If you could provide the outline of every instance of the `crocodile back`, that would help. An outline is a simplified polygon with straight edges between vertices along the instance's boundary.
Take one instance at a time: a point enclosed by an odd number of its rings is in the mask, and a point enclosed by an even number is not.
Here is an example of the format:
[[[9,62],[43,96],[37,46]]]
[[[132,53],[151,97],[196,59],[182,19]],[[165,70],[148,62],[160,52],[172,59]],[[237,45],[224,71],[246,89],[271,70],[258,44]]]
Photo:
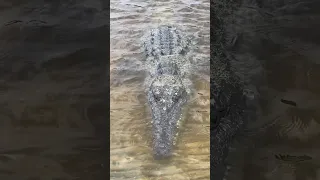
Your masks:
[[[176,28],[171,26],[165,26],[160,26],[159,28],[153,29],[147,34],[147,36],[144,41],[144,50],[147,57],[153,57],[158,58],[161,56],[173,55],[178,54],[185,55],[189,50],[190,39],[183,37],[182,33]]]

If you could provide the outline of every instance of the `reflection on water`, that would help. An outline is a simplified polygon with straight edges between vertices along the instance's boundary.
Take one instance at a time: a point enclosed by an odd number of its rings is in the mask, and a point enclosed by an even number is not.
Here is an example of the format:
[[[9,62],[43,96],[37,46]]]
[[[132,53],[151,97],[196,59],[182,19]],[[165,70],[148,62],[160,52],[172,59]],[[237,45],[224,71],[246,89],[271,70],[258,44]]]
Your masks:
[[[152,156],[150,124],[151,120],[151,116],[147,105],[143,82],[145,77],[143,73],[136,64],[143,58],[142,52],[140,48],[142,43],[141,38],[148,29],[156,27],[161,24],[167,24],[176,26],[189,36],[193,36],[197,47],[194,51],[194,56],[207,57],[207,62],[209,62],[209,29],[209,1],[204,0],[200,1],[176,1],[170,0],[150,2],[136,0],[134,1],[117,1],[113,0],[111,3],[111,11],[110,15],[111,21],[110,34],[111,54],[110,65],[112,84],[110,92],[110,163],[111,171],[110,177],[112,180],[133,179],[179,179],[183,180],[192,179],[209,179],[209,142],[209,82],[201,79],[194,79],[195,90],[195,95],[189,104],[189,108],[182,126],[174,152],[174,156],[169,162],[155,161]],[[126,69],[121,73],[116,74],[115,68]]]
[[[0,179],[5,180],[30,179],[105,179],[105,153],[101,141],[95,135],[106,136],[107,114],[104,110],[107,104],[106,62],[108,22],[107,11],[103,10],[100,1],[52,1],[37,0],[33,1],[0,1],[0,8],[0,135]]]
[[[234,24],[229,25],[229,36],[237,39],[233,46],[232,55],[239,60],[243,60],[249,64],[252,60],[260,63],[262,68],[251,67],[253,74],[243,77],[244,81],[249,85],[257,87],[256,96],[258,100],[255,106],[256,117],[255,121],[249,122],[247,131],[234,142],[231,152],[227,160],[230,166],[226,179],[279,180],[293,179],[300,180],[315,180],[320,179],[320,145],[319,141],[320,131],[320,87],[318,82],[320,78],[319,53],[319,40],[320,20],[319,11],[320,5],[318,1],[303,1],[287,0],[283,1],[273,0],[265,1],[243,1],[239,8],[234,11],[232,17]],[[236,65],[241,65],[238,61]]]

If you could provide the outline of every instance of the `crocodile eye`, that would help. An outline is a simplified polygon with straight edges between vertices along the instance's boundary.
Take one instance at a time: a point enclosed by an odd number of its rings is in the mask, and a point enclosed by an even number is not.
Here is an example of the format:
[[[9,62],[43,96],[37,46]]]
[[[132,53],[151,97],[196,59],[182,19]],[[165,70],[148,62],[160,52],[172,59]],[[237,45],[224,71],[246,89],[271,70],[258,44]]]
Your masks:
[[[178,102],[180,97],[179,93],[176,92],[176,94],[175,92],[172,98],[172,101],[176,103],[177,102]]]
[[[157,102],[161,100],[159,99],[161,99],[159,95],[155,94],[154,97],[154,98]]]
[[[172,101],[176,103],[177,101],[178,103],[179,97],[177,96],[173,96],[172,99]]]

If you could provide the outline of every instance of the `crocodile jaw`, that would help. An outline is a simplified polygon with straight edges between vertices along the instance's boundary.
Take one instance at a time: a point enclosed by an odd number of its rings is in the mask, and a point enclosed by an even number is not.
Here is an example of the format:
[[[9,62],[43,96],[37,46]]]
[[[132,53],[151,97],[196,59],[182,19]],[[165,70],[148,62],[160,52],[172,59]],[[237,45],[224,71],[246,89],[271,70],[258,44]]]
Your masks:
[[[153,86],[151,90],[150,90],[148,94],[148,98],[151,109],[152,117],[153,146],[154,158],[158,159],[170,157],[172,154],[172,149],[174,141],[177,131],[179,121],[182,116],[182,110],[184,106],[187,101],[186,90],[180,86],[170,86],[166,85],[164,86]],[[155,96],[155,92],[161,92],[160,98]],[[179,96],[176,95],[179,94]]]

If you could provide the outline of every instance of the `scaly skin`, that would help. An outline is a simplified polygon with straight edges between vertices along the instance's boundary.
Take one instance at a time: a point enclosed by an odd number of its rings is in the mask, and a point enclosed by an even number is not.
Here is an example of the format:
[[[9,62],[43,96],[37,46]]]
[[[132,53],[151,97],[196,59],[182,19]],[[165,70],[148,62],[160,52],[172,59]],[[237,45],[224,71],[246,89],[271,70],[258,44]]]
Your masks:
[[[211,128],[210,132],[211,148],[211,170],[210,175],[212,179],[222,180],[225,176],[226,166],[224,162],[228,154],[230,144],[239,131],[243,129],[245,122],[243,113],[246,107],[245,100],[243,93],[243,86],[239,79],[231,69],[230,59],[227,57],[225,49],[226,45],[223,17],[228,14],[228,8],[233,4],[232,0],[223,0],[225,1],[213,2],[217,5],[211,9],[213,21],[211,25],[213,29],[211,33],[212,40],[211,41],[210,72],[210,94],[211,99],[210,112],[211,120],[214,124]],[[220,3],[226,5],[226,7],[222,8],[218,5]]]
[[[195,62],[191,63],[189,55],[191,41],[179,30],[171,26],[160,26],[157,28],[153,29],[142,37],[144,53],[146,57],[139,60],[123,60],[117,68],[113,70],[113,76],[112,81],[114,86],[125,83],[127,78],[121,77],[131,73],[135,74],[139,73],[143,76],[147,75],[145,79],[146,93],[149,106],[151,111],[152,119],[153,152],[156,159],[171,157],[172,151],[180,121],[186,104],[192,94],[193,85],[189,77],[195,75],[208,81],[208,66]],[[190,70],[192,66],[192,71]]]
[[[146,81],[147,83],[147,96],[152,115],[152,124],[154,157],[158,159],[170,157],[172,154],[173,145],[178,126],[179,121],[181,118],[183,109],[188,100],[191,90],[191,84],[188,78],[189,71],[188,70],[189,62],[185,56],[188,51],[188,47],[189,41],[182,35],[180,31],[173,27],[169,26],[161,26],[152,30],[147,36],[144,43],[145,53],[147,57],[146,62],[150,68],[148,68],[149,74]]]

